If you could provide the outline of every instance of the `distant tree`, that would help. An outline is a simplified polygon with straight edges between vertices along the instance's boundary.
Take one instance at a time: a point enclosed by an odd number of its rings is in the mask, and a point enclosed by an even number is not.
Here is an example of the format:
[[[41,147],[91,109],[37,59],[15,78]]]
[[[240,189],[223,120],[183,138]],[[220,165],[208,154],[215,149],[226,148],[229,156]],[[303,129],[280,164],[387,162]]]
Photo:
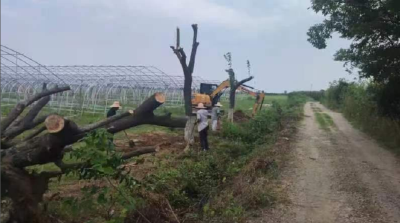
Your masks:
[[[400,83],[400,0],[312,0],[312,8],[315,12],[323,14],[326,18],[322,23],[312,26],[307,33],[309,37],[308,40],[313,46],[319,49],[324,49],[327,45],[326,40],[332,38],[332,33],[337,32],[342,37],[353,41],[348,49],[340,49],[335,55],[335,60],[344,62],[348,72],[351,72],[356,67],[361,78],[372,78],[373,81],[380,85],[385,98],[377,99],[378,103],[385,113],[390,114],[400,114],[400,89],[398,86]]]

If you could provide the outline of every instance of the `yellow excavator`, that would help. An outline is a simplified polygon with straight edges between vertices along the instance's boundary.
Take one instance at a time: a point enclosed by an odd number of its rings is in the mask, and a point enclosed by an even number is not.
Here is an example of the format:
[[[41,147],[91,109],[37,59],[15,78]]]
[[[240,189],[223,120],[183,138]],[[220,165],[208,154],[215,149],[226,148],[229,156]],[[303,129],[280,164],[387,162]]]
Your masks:
[[[199,103],[203,103],[204,105],[207,109],[211,109],[213,105],[217,103],[224,92],[225,89],[230,87],[230,82],[229,80],[225,80],[220,84],[219,85],[215,84],[201,83],[200,86],[200,92],[192,95],[192,107],[195,108]],[[239,86],[238,90],[242,91],[256,97],[256,101],[253,107],[253,116],[260,110],[261,110],[263,102],[264,102],[265,93],[264,92],[258,93],[252,91],[246,88],[242,85],[243,86]]]
[[[239,86],[238,89],[239,90],[248,94],[252,96],[256,97],[256,101],[254,105],[253,106],[252,116],[255,116],[262,108],[264,101],[265,95],[264,91],[261,91],[260,93],[252,91],[242,86]]]
[[[229,80],[225,80],[220,84],[219,85],[215,84],[201,83],[200,86],[200,92],[198,93],[194,93],[192,96],[192,107],[196,107],[199,103],[203,103],[205,107],[210,108],[212,108],[212,105],[216,104],[218,102],[224,91],[224,90],[230,86],[230,84]]]

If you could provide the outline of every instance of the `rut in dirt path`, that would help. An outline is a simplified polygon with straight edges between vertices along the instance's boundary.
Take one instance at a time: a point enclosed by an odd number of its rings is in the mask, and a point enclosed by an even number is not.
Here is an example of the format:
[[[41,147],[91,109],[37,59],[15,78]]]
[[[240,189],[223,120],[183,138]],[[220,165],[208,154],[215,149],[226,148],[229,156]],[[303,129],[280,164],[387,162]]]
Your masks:
[[[340,113],[333,112],[328,110],[318,103],[306,103],[305,108],[305,117],[298,132],[297,141],[293,146],[292,162],[283,178],[290,185],[289,193],[290,205],[283,207],[250,222],[363,222],[400,222],[400,167],[399,160],[390,152],[379,146],[376,142],[366,135],[355,129],[343,117]],[[317,122],[315,117],[317,112],[324,113],[330,116],[334,124],[331,128],[322,129]]]

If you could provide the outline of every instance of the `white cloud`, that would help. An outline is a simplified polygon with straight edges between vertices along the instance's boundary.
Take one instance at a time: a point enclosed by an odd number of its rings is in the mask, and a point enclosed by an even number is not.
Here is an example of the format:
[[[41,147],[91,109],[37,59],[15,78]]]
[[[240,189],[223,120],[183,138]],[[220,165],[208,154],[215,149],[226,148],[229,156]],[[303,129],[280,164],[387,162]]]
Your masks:
[[[158,18],[169,18],[176,19],[181,22],[199,23],[203,25],[218,26],[229,29],[250,30],[257,30],[259,31],[275,27],[281,20],[281,16],[279,15],[273,14],[265,16],[255,16],[245,11],[222,5],[217,4],[208,0],[138,0],[116,0],[112,1],[106,0],[74,0],[81,6],[98,7],[102,7],[101,15],[104,9],[107,11],[106,18],[116,18],[121,15],[121,12],[126,12],[122,15],[130,14],[135,15],[143,15]]]
[[[321,16],[308,9],[311,0],[131,0],[3,0],[1,12],[2,18],[2,32],[1,37],[4,44],[31,57],[43,64],[55,65],[72,64],[106,64],[153,65],[170,74],[181,75],[181,66],[168,46],[174,42],[174,28],[180,25],[182,34],[181,43],[189,51],[192,33],[189,24],[198,23],[200,27],[199,34],[200,47],[196,59],[195,75],[208,79],[226,79],[226,63],[222,55],[229,51],[233,53],[235,70],[239,78],[247,77],[245,62],[249,58],[252,64],[252,73],[256,76],[254,87],[276,92],[286,90],[309,89],[311,82],[315,89],[326,87],[328,82],[348,74],[343,71],[342,64],[332,60],[333,53],[344,44],[334,38],[327,49],[322,51],[314,49],[307,41],[306,32],[310,26],[322,20]]]

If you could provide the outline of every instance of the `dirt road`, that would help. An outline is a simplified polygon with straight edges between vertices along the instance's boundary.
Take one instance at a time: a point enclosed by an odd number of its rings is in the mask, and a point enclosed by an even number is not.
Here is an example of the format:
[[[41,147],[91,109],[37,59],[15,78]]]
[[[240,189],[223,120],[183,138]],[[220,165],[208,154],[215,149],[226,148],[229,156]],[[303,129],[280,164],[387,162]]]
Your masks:
[[[384,222],[400,222],[400,167],[399,160],[390,152],[381,147],[372,139],[352,127],[348,121],[340,114],[328,110],[318,103],[306,103],[305,108],[305,117],[297,135],[297,141],[293,147],[292,161],[284,175],[284,181],[288,186],[290,204],[286,205],[249,222],[358,222],[362,223],[369,222],[377,223]],[[315,112],[311,107],[318,107],[332,118],[335,126],[329,131],[321,129],[316,121]]]

